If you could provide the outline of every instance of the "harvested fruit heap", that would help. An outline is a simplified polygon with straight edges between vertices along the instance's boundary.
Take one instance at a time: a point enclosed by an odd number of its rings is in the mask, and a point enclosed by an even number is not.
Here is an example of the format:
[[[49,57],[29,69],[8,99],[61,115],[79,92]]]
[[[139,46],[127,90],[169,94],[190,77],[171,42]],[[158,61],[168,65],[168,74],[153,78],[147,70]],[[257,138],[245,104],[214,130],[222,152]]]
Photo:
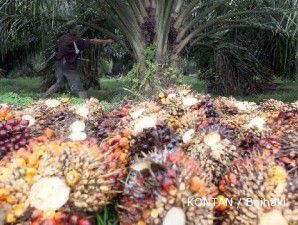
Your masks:
[[[120,152],[122,148],[117,148],[117,153],[112,147],[106,146],[106,149],[99,148],[94,142],[65,142],[57,140],[58,141],[46,141],[44,144],[36,141],[31,142],[29,147],[7,156],[1,161],[0,174],[0,200],[1,207],[5,209],[6,221],[8,223],[24,222],[28,220],[28,216],[34,219],[34,209],[42,211],[43,216],[39,216],[36,220],[51,219],[55,216],[55,211],[76,212],[81,212],[88,213],[97,212],[110,202],[121,190],[121,186],[119,180],[123,178],[126,172],[123,164],[126,160]]]
[[[36,137],[41,135],[45,129],[49,128],[53,130],[57,137],[67,137],[71,140],[86,140],[88,136],[86,132],[90,129],[86,125],[92,126],[102,115],[101,105],[97,99],[92,98],[84,104],[73,106],[71,106],[69,99],[64,99],[59,101],[54,99],[44,100],[39,101],[31,107],[27,109],[22,112],[23,118],[29,120],[30,122],[32,136]]]
[[[163,224],[167,225],[178,224],[212,224],[213,220],[212,207],[208,206],[198,207],[194,205],[187,205],[188,198],[196,197],[199,198],[212,198],[216,196],[216,188],[213,186],[208,177],[199,167],[196,161],[187,159],[183,151],[177,151],[171,154],[153,153],[141,159],[131,166],[132,170],[125,186],[124,192],[119,209],[120,221],[122,225],[141,224]]]
[[[8,152],[16,150],[18,150],[23,147],[27,145],[30,138],[30,131],[28,130],[28,126],[29,122],[27,120],[23,120],[20,118],[16,117],[10,112],[8,108],[4,107],[3,107],[1,108],[0,109],[0,159],[5,156]]]
[[[170,89],[147,101],[140,103],[129,102],[117,107],[110,112],[103,113],[99,101],[93,98],[83,104],[72,106],[69,99],[59,101],[54,99],[39,101],[28,109],[17,111],[15,118],[6,107],[0,116],[0,133],[10,124],[14,124],[5,137],[5,142],[0,138],[0,146],[11,147],[10,143],[14,143],[12,150],[20,150],[11,152],[0,161],[0,225],[2,215],[9,224],[35,225],[44,224],[75,225],[79,219],[87,224],[93,222],[92,217],[114,198],[120,196],[119,217],[122,225],[179,224],[256,224],[261,225],[278,223],[291,225],[298,223],[298,214],[297,210],[298,192],[298,102],[288,104],[273,100],[267,100],[259,105],[224,97],[213,98],[207,95],[193,93],[188,87],[182,86],[175,89]],[[279,207],[249,207],[242,204],[238,209],[235,202],[241,198],[248,198],[256,200],[277,198],[286,201],[286,205]],[[203,197],[217,200],[214,205],[198,206],[188,202],[189,197]],[[33,137],[28,147],[23,148],[29,137],[27,128],[22,127],[19,132],[14,132],[21,124],[25,125],[29,122],[30,133]],[[222,203],[231,198],[234,203],[233,207]],[[50,197],[44,197],[49,191],[52,186]],[[21,146],[19,138],[26,140]],[[122,196],[117,194],[124,191]],[[54,191],[59,187],[59,192]]]

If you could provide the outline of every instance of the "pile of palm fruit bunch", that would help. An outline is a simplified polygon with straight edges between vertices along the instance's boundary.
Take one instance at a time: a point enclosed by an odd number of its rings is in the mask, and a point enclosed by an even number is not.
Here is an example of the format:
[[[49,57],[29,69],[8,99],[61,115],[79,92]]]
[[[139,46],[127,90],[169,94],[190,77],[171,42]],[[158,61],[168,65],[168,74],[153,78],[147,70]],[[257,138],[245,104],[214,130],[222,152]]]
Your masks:
[[[116,207],[119,223],[123,225],[212,225],[240,224],[253,225],[293,225],[298,223],[298,102],[286,103],[270,99],[258,104],[251,102],[237,100],[231,97],[212,97],[208,95],[194,93],[188,86],[181,86],[163,92],[144,102],[128,102],[118,106],[109,112],[103,112],[99,101],[93,98],[80,105],[71,105],[69,99],[58,100],[52,99],[39,101],[27,109],[6,111],[0,119],[10,122],[11,118],[29,127],[23,130],[28,137],[25,144],[9,151],[0,162],[0,224],[25,225],[83,225],[96,224],[96,215],[112,202]],[[16,133],[8,133],[7,138],[12,139]]]

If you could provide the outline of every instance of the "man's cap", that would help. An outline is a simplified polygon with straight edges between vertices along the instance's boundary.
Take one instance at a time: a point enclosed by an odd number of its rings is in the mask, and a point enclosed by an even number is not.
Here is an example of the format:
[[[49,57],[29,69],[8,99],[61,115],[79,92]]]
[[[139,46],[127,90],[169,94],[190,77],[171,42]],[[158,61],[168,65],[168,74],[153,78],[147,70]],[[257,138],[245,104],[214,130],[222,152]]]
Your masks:
[[[72,21],[71,21],[67,23],[67,28],[68,30],[75,29],[79,29],[79,30],[83,27],[76,22]]]

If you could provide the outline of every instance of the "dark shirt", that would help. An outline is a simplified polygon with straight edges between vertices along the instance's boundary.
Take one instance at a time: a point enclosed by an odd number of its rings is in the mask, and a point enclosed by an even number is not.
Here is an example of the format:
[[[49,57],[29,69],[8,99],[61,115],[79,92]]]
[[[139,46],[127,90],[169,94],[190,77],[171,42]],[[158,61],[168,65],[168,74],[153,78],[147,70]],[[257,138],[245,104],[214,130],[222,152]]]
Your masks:
[[[69,34],[65,34],[58,39],[57,44],[57,52],[56,56],[57,60],[61,60],[67,69],[76,69],[78,55],[75,48],[74,41],[79,51],[80,50],[81,51],[90,47],[91,43],[89,39],[84,39],[78,36],[73,36]]]

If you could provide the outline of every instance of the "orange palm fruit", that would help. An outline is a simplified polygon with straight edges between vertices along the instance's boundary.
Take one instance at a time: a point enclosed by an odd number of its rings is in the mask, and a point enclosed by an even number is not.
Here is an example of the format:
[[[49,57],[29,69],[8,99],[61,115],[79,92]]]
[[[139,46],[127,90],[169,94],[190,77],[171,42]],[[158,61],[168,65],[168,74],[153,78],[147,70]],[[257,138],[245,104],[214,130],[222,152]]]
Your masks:
[[[226,197],[222,195],[218,195],[216,199],[216,209],[219,211],[225,211],[228,207],[227,199]]]

